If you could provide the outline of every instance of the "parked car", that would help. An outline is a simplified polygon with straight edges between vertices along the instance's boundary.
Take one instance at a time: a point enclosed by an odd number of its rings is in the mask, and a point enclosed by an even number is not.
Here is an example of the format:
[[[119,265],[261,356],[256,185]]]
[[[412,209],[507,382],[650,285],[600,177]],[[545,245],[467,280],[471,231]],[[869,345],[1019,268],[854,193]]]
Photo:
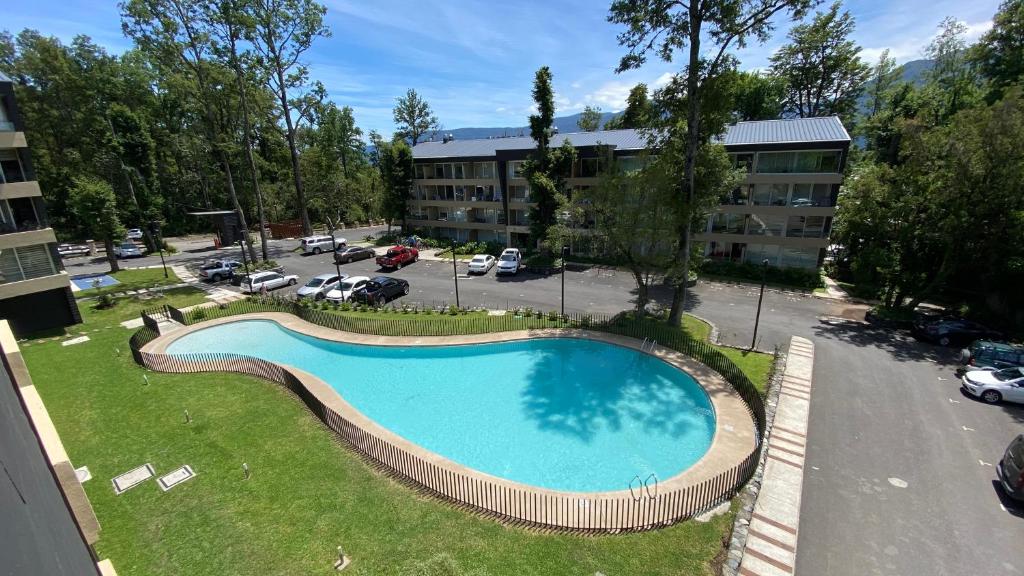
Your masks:
[[[914,335],[920,339],[937,343],[943,346],[967,344],[979,339],[991,339],[1000,337],[999,333],[978,323],[963,319],[942,319],[933,321],[914,324]]]
[[[128,239],[133,240],[141,240],[144,235],[142,230],[138,228],[133,228],[128,230],[126,235]]]
[[[957,370],[958,377],[968,370],[983,369],[1000,369],[1017,366],[1024,366],[1024,346],[1019,346],[987,340],[977,340],[968,348],[962,349],[960,361],[965,365]]]
[[[496,275],[505,274],[517,274],[521,266],[522,257],[520,251],[515,248],[507,248],[502,253],[497,262],[497,266]]]
[[[113,251],[116,257],[121,258],[138,257],[142,257],[143,253],[138,246],[131,242],[124,242],[114,246]]]
[[[486,274],[495,264],[496,260],[492,255],[478,254],[473,257],[468,266],[468,273],[475,273]]]
[[[300,246],[304,254],[319,254],[325,251],[331,251],[338,247],[344,246],[347,241],[343,238],[335,238],[329,235],[313,236],[302,238]]]
[[[409,293],[410,289],[409,281],[402,279],[385,276],[378,276],[368,281],[364,286],[353,293],[352,299],[357,302],[373,305],[379,305],[384,304],[393,299]]]
[[[85,255],[89,253],[89,249],[88,245],[63,243],[58,245],[58,253],[62,258],[74,256]]]
[[[249,275],[242,279],[240,286],[243,293],[260,293],[264,288],[268,291],[285,286],[293,286],[298,283],[298,275],[287,275],[277,272],[270,271],[268,272],[259,272]]]
[[[369,259],[375,257],[375,251],[371,247],[346,246],[338,249],[334,254],[335,263],[340,264],[350,263],[357,260]]]
[[[216,282],[226,279],[232,278],[238,269],[242,267],[242,263],[236,260],[215,260],[206,263],[200,267],[199,274],[201,278]]]
[[[388,249],[385,255],[376,257],[376,264],[383,269],[397,269],[414,262],[418,261],[418,250],[414,248],[397,245]]]
[[[312,278],[302,287],[297,290],[296,297],[301,298],[311,297],[315,300],[320,300],[324,298],[328,292],[337,287],[339,280],[347,278],[347,274],[340,275],[327,273],[318,275]]]
[[[999,481],[1007,495],[1019,501],[1024,502],[1024,434],[1020,434],[1011,441],[1002,458],[997,465],[996,470]]]
[[[1024,403],[1024,367],[1013,367],[999,370],[974,370],[966,372],[961,379],[963,389],[971,395],[979,398],[988,403],[993,404],[1003,401],[1019,403]]]
[[[325,296],[328,301],[339,303],[351,300],[354,292],[364,287],[370,279],[365,276],[354,276],[343,279],[338,286],[331,290]]]

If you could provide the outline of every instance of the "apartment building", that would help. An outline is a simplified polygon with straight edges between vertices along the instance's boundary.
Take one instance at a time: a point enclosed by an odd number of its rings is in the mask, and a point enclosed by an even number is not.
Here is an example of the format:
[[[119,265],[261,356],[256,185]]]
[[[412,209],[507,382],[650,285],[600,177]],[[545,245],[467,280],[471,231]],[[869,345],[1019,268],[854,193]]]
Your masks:
[[[850,139],[837,117],[737,123],[729,127],[722,140],[737,166],[746,168],[748,175],[743,185],[724,198],[695,239],[705,243],[708,257],[759,262],[766,258],[775,266],[817,267],[823,258]],[[409,225],[430,235],[465,241],[497,241],[512,246],[525,246],[528,240],[531,200],[529,186],[522,173],[522,165],[535,145],[531,137],[521,137],[419,142],[413,149],[415,180],[407,217]],[[571,195],[599,181],[602,160],[610,152],[622,166],[639,165],[647,147],[646,139],[635,130],[615,130],[554,135],[551,146],[560,146],[567,138],[577,149],[577,160],[567,180]],[[597,248],[587,237],[600,223],[589,220],[579,224],[584,230],[572,248],[574,252],[588,252]]]
[[[0,318],[8,320],[15,335],[78,323],[81,319],[70,286],[69,278],[62,265],[56,246],[56,236],[49,225],[40,187],[34,176],[22,121],[15,100],[13,82],[0,73]]]

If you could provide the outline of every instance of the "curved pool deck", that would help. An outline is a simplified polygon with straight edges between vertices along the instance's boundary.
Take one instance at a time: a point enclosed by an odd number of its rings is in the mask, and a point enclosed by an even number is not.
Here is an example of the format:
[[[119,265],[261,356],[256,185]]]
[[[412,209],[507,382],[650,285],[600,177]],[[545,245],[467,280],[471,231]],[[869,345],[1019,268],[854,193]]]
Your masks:
[[[351,405],[328,384],[319,378],[292,366],[282,366],[296,377],[317,402],[358,428],[443,471],[489,491],[485,498],[465,499],[465,486],[454,486],[451,494],[441,490],[443,496],[502,516],[535,524],[574,529],[588,528],[601,530],[642,528],[637,519],[632,526],[608,519],[588,520],[586,526],[579,526],[574,511],[565,509],[567,500],[585,508],[602,504],[612,505],[621,502],[647,506],[643,500],[650,497],[627,489],[607,492],[573,492],[553,490],[516,482],[481,472],[448,459],[398,435],[371,419]],[[721,490],[723,477],[750,457],[757,445],[755,423],[746,405],[739,395],[719,374],[691,358],[673,350],[657,347],[652,351],[644,351],[689,374],[705,390],[715,413],[715,428],[710,447],[698,461],[678,474],[659,482],[653,500],[659,495],[677,495],[685,502],[695,491],[697,498],[706,490]],[[632,338],[600,332],[577,329],[528,330],[440,337],[389,337],[337,331],[308,322],[290,314],[269,312],[238,315],[198,323],[159,337],[142,348],[142,352],[163,355],[174,341],[190,333],[217,325],[248,320],[270,320],[287,329],[328,341],[377,346],[441,346],[492,343],[541,338],[584,338],[641,351],[642,342]],[[509,503],[500,501],[513,493],[518,502],[510,508],[522,513],[509,514]],[[699,510],[686,508],[683,502],[665,504],[687,512],[686,517]],[[415,473],[391,470],[418,484]],[[662,525],[683,519],[664,517],[653,524]],[[557,506],[558,510],[536,510]],[[621,511],[608,514],[622,516]],[[436,485],[427,488],[437,492]]]

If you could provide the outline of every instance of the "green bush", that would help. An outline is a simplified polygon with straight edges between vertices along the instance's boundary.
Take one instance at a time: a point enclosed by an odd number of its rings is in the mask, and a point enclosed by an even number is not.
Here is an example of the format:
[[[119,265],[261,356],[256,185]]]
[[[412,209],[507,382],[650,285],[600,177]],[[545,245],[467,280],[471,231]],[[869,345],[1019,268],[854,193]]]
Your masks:
[[[453,304],[450,304],[448,308],[448,314],[452,316],[454,316],[458,314],[460,309]]]
[[[786,285],[809,290],[825,286],[818,269],[784,268],[768,266],[766,278],[768,283]],[[763,265],[746,262],[713,261],[709,260],[702,263],[700,270],[704,275],[721,276],[756,282],[760,282],[763,274]]]
[[[205,309],[201,307],[193,309],[191,316],[192,321],[197,321],[205,319],[207,315]]]

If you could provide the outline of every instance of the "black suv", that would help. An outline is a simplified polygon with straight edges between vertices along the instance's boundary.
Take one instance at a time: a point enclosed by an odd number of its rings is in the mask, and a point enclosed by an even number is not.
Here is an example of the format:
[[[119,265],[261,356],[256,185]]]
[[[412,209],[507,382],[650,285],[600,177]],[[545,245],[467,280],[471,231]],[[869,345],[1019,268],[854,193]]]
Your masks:
[[[356,302],[374,305],[379,305],[384,304],[393,299],[409,293],[410,289],[409,282],[403,279],[384,276],[379,276],[373,278],[353,294],[352,298]]]

